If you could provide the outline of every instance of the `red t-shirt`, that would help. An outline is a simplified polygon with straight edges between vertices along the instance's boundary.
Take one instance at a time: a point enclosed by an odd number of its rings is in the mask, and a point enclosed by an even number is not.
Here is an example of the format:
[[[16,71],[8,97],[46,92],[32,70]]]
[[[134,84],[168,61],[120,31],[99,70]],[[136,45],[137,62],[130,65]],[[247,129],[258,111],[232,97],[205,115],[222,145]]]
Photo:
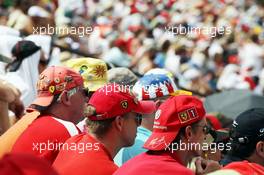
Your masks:
[[[63,143],[69,138],[80,133],[80,130],[71,122],[59,119],[49,116],[40,116],[39,118],[35,119],[21,135],[16,141],[12,149],[11,153],[29,153],[45,159],[52,164],[56,157]]]
[[[104,146],[91,136],[87,134],[81,134],[68,139],[64,144],[70,146],[61,150],[53,164],[54,168],[60,173],[58,174],[67,175],[74,175],[72,174],[81,175],[111,175],[118,169],[117,165],[115,165],[111,156]]]
[[[264,173],[264,167],[260,165],[255,163],[251,163],[247,161],[242,161],[240,162],[234,162],[229,164],[223,168],[221,169],[230,169],[240,173],[242,175],[263,175]]]
[[[41,159],[33,155],[20,153],[18,154],[9,154],[5,155],[1,160],[0,158],[0,175],[59,175],[50,165],[47,161]]]
[[[131,159],[118,169],[114,174],[115,175],[162,175],[160,174],[169,175],[177,175],[175,174],[184,175],[194,175],[194,172],[187,168],[181,164],[167,152],[156,154],[155,155],[147,153],[143,153]]]

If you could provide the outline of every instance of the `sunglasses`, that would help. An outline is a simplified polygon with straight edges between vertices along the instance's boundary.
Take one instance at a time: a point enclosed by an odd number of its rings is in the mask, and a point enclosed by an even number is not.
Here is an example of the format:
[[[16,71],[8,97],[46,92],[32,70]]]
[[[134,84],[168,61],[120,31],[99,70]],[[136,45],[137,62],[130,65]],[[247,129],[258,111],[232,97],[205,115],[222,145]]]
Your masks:
[[[211,129],[208,125],[196,125],[193,127],[202,127],[203,129],[204,134],[206,135],[210,133]]]
[[[135,119],[137,126],[140,126],[142,122],[142,114],[137,114],[135,118]]]
[[[90,96],[89,95],[89,89],[87,88],[76,87],[67,91],[67,96],[70,97],[75,94],[80,90],[81,90],[82,94],[86,97]],[[62,93],[61,93],[56,100],[57,101],[59,102],[61,99],[61,97]]]

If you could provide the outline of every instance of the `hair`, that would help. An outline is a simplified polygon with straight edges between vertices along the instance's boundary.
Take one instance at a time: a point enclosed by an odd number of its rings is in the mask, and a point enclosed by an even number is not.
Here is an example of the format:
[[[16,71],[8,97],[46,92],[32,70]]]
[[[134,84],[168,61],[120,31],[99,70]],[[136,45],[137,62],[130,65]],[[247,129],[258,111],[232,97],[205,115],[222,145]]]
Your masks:
[[[115,117],[112,118],[104,120],[91,120],[88,118],[87,117],[86,124],[89,129],[89,131],[99,137],[101,137],[105,135],[110,129],[112,127],[112,123],[115,119]]]
[[[103,136],[110,130],[112,122],[115,120],[115,117],[109,119],[101,120],[91,120],[90,121],[89,116],[92,116],[97,115],[95,107],[94,107],[91,105],[87,105],[85,111],[85,117],[87,118],[86,123],[87,127],[89,128],[89,132],[90,132],[98,136],[98,137],[102,137]]]
[[[198,124],[200,121],[201,120],[197,121],[191,124],[192,125],[188,125],[186,126],[181,128],[178,133],[176,137],[173,141],[172,143],[179,143],[182,138],[185,134],[186,127],[191,126],[191,129],[192,127],[193,131],[197,131],[196,130],[195,126],[198,125]]]
[[[227,152],[227,156],[228,155],[241,158],[241,159],[245,159],[251,156],[255,150],[257,142],[257,141],[252,142],[245,144],[247,145],[243,144],[242,144],[232,141],[231,144],[231,150]]]
[[[87,113],[88,112],[86,116],[87,120],[86,121],[86,125],[88,128],[89,132],[96,135],[98,137],[102,137],[111,129],[112,125],[112,123],[116,118],[115,116],[111,118],[102,120],[92,120],[87,116],[92,116],[97,114],[94,107],[90,105],[89,104],[86,108]],[[128,115],[123,113],[122,118],[124,118],[124,119],[128,117]]]

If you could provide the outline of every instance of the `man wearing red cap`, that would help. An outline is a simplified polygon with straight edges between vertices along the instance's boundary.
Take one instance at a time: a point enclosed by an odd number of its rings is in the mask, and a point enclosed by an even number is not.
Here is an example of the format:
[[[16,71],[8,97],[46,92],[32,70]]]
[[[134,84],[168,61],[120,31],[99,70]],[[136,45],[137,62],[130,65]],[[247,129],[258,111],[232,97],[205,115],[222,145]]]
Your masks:
[[[164,74],[154,74],[150,73],[152,74],[145,75],[138,80],[133,87],[133,92],[137,95],[137,99],[140,100],[150,100],[155,101],[158,106],[160,104],[168,98],[175,93],[179,92],[175,83],[168,75]],[[119,167],[130,159],[142,153],[147,151],[146,149],[142,148],[144,144],[150,135],[153,127],[154,121],[154,117],[155,113],[147,115],[143,115],[141,126],[137,128],[137,135],[135,140],[135,144],[131,147],[122,148],[119,152],[114,159],[115,162]]]
[[[73,149],[65,149],[61,150],[53,165],[61,175],[70,175],[74,174],[83,175],[89,174],[100,175],[111,175],[119,168],[114,164],[113,159],[114,157],[121,148],[133,145],[136,136],[137,126],[139,126],[141,121],[139,114],[149,114],[154,112],[156,108],[155,102],[149,101],[137,101],[135,96],[130,93],[128,89],[122,88],[122,85],[113,84],[109,84],[97,90],[93,95],[89,101],[88,110],[91,115],[88,116],[87,125],[89,129],[89,134],[81,134],[73,137],[66,141],[65,145],[78,145],[79,150]]]
[[[12,152],[17,153],[21,152],[34,154],[47,160],[52,163],[56,157],[62,144],[70,137],[80,133],[76,125],[84,116],[84,106],[87,99],[87,90],[84,90],[82,77],[77,72],[65,67],[57,67],[53,66],[48,68],[41,73],[37,84],[38,94],[36,99],[30,107],[40,112],[40,114],[24,132],[19,137],[13,147]]]
[[[148,151],[137,156],[130,160],[114,173],[114,175],[146,175],[144,174],[153,175],[164,174],[168,175],[173,174],[178,174],[191,175],[195,173],[186,167],[195,156],[200,156],[202,152],[197,145],[202,144],[208,132],[207,124],[205,118],[205,110],[201,101],[194,96],[180,95],[178,96],[172,97],[167,100],[160,106],[155,115],[153,130],[152,134],[146,142],[144,146]],[[198,174],[206,173],[212,170],[213,163],[205,162],[199,158],[196,162],[197,170],[199,170]]]

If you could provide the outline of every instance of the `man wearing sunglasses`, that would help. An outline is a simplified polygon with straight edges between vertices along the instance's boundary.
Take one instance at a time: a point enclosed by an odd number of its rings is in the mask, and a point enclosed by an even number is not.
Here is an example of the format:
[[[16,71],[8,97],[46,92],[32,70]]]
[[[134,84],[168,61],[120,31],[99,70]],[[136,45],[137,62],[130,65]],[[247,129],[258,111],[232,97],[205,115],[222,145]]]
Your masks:
[[[143,153],[131,159],[118,169],[113,175],[146,175],[144,174],[153,175],[160,175],[167,174],[165,175],[180,174],[188,175],[201,174],[205,174],[221,167],[216,162],[206,162],[200,158],[196,162],[197,171],[195,172],[187,168],[187,164],[191,162],[193,158],[202,155],[202,149],[198,145],[202,145],[209,131],[207,125],[205,118],[205,110],[202,103],[198,98],[188,95],[180,95],[178,96],[170,97],[159,107],[155,115],[153,130],[153,132],[144,145],[144,148],[148,150],[146,153]]]
[[[176,93],[178,89],[176,85],[170,76],[166,74],[161,74],[159,69],[158,73],[160,74],[155,74],[151,73],[142,77],[138,80],[133,88],[133,92],[137,95],[138,100],[146,100],[155,101],[158,106],[175,93]],[[141,153],[148,151],[142,147],[145,142],[151,134],[153,128],[154,120],[155,113],[151,114],[143,115],[141,126],[137,128],[137,136],[134,145],[130,147],[123,148],[119,151],[114,160],[117,165],[120,166],[126,162],[130,159]]]
[[[37,86],[38,93],[37,97],[28,110],[28,111],[33,110],[38,111],[40,114],[27,128],[16,141],[12,150],[13,153],[21,153],[19,152],[34,154],[47,160],[52,164],[56,157],[62,144],[69,138],[80,133],[80,132],[76,125],[84,116],[84,109],[85,103],[89,99],[87,98],[88,90],[83,87],[83,78],[77,72],[65,67],[53,66],[49,67],[40,74]]]
[[[130,92],[130,89],[125,89],[123,86],[115,84],[108,84],[95,92],[90,99],[87,108],[87,113],[92,115],[87,116],[87,121],[88,133],[75,136],[67,140],[65,144],[72,145],[86,145],[85,149],[79,150],[71,150],[67,149],[61,150],[53,165],[61,175],[70,175],[74,174],[83,175],[89,174],[98,175],[112,175],[118,167],[114,164],[113,159],[117,153],[121,148],[133,145],[137,132],[137,128],[141,122],[141,114],[151,114],[156,110],[156,106],[154,102],[150,101],[137,101],[136,97]]]

